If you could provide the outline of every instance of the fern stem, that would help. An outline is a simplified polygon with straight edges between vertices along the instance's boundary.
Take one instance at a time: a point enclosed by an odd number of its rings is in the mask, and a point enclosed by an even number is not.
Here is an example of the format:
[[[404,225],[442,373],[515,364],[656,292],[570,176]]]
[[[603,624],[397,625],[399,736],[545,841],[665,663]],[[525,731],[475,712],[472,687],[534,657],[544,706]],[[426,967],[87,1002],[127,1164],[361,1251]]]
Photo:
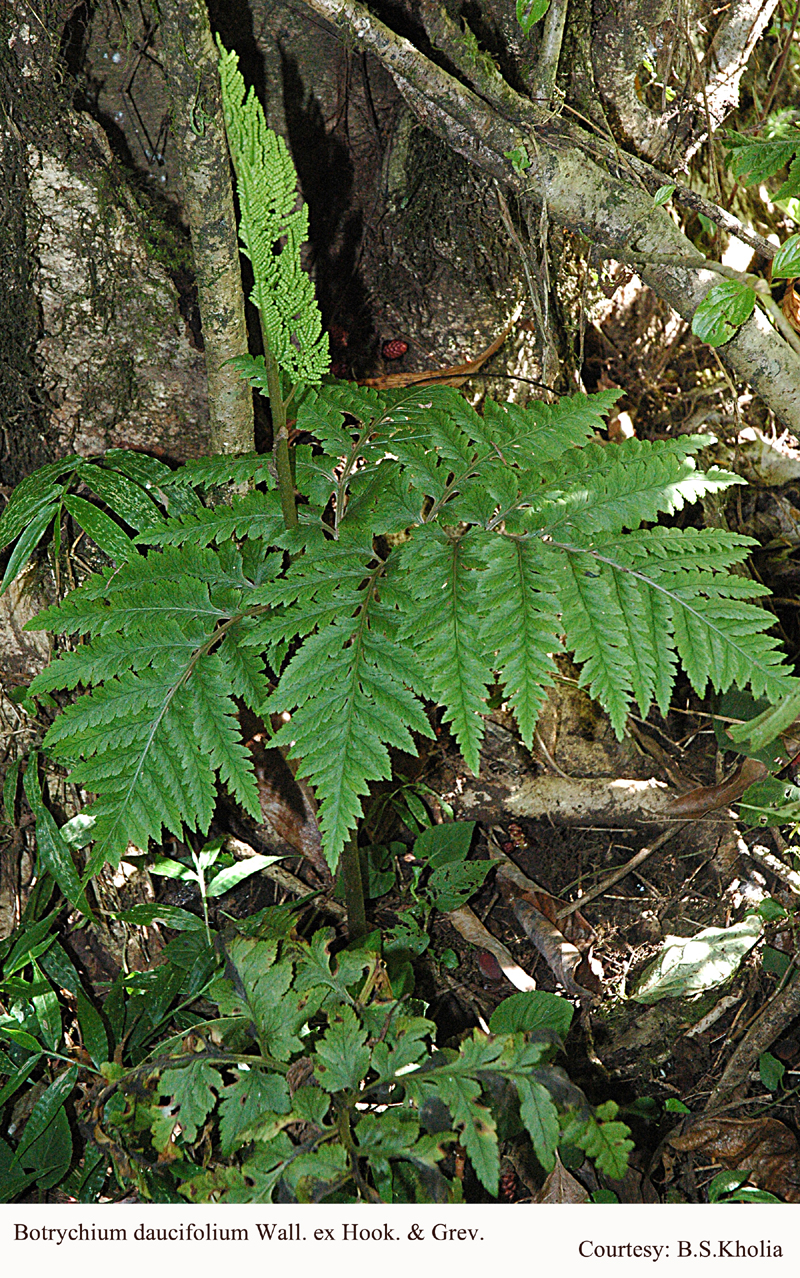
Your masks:
[[[357,840],[355,836],[345,842],[341,855],[340,880],[344,889],[347,914],[348,935],[351,941],[366,935],[367,929],[363,884]]]
[[[264,354],[273,431],[273,445],[278,481],[278,488],[282,513],[287,530],[298,528],[298,520],[295,497],[294,481],[290,459],[286,413],[286,405],[283,399],[280,374],[276,358],[270,348],[266,328],[262,321],[262,334],[264,346]]]

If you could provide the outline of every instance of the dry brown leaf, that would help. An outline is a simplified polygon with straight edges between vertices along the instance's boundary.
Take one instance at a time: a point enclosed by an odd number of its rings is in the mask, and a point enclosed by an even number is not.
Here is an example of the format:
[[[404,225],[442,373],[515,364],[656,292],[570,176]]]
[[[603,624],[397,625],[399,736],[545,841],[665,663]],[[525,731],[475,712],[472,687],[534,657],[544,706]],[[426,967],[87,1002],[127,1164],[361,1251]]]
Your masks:
[[[332,874],[322,852],[321,837],[311,796],[297,780],[282,753],[276,748],[265,745],[268,735],[264,724],[244,704],[239,705],[239,718],[245,745],[251,755],[257,785],[262,816],[277,834],[306,858],[326,885],[332,884]]]
[[[403,388],[409,386],[435,383],[459,387],[472,375],[476,374],[489,359],[498,351],[520,317],[524,304],[520,303],[515,309],[510,319],[498,337],[475,360],[443,369],[385,375],[380,377],[363,379],[358,384],[379,389]]]
[[[781,310],[791,326],[796,331],[800,332],[800,299],[795,291],[794,287],[795,281],[791,280],[787,282],[787,286],[781,301]]]
[[[717,785],[698,787],[671,800],[669,806],[671,815],[694,818],[721,807],[726,807],[738,800],[749,786],[767,775],[767,767],[756,759],[744,758],[729,778]]]
[[[532,991],[536,989],[536,983],[514,960],[507,948],[492,935],[478,919],[470,908],[466,906],[448,913],[445,916],[459,933],[469,942],[480,949],[488,951],[496,958],[505,976],[519,991]]]
[[[752,1119],[716,1118],[712,1116],[695,1119],[681,1132],[668,1137],[668,1144],[682,1152],[695,1151],[731,1170],[746,1170],[754,1184],[789,1203],[800,1202],[800,1146],[794,1133],[777,1119],[766,1117]]]
[[[586,1203],[589,1198],[589,1192],[565,1169],[557,1154],[555,1165],[536,1198],[536,1202],[540,1204],[557,1203]]]
[[[567,940],[562,932],[521,894],[515,885],[505,882],[499,884],[501,891],[511,902],[514,913],[522,929],[545,960],[558,980],[569,993],[583,1001],[591,1000],[602,992],[602,985],[592,971],[583,962],[581,953],[573,943]],[[578,983],[576,974],[579,969],[587,984]]]

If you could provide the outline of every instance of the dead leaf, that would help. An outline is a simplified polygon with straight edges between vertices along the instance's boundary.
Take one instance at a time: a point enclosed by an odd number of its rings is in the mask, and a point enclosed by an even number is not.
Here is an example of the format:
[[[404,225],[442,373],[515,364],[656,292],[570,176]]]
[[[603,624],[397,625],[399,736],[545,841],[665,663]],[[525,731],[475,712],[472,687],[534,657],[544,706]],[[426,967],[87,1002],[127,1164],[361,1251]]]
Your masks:
[[[240,718],[246,747],[250,752],[256,778],[262,816],[277,834],[306,858],[326,885],[332,884],[332,874],[322,852],[321,836],[311,798],[295,777],[279,749],[265,745],[267,734],[264,724],[248,711],[240,708]]]
[[[505,976],[519,991],[531,991],[536,989],[536,983],[514,960],[507,948],[492,935],[477,918],[468,906],[447,913],[445,916],[459,933],[468,941],[480,949],[489,951],[497,960]]]
[[[747,1171],[754,1184],[789,1203],[800,1202],[800,1146],[794,1133],[779,1120],[769,1117],[746,1119],[703,1117],[690,1121],[682,1131],[666,1138],[672,1147],[683,1152],[697,1152],[731,1170]]]
[[[691,818],[701,816],[709,811],[728,806],[739,799],[750,785],[766,776],[768,770],[764,764],[755,759],[744,758],[729,778],[718,785],[698,787],[671,800],[668,806],[671,815]]]
[[[503,895],[511,902],[514,913],[523,930],[552,970],[557,979],[568,992],[584,1002],[591,1000],[602,992],[602,985],[587,965],[582,968],[582,975],[588,982],[586,986],[578,982],[576,974],[582,963],[582,954],[542,912],[531,905],[519,888],[507,880],[498,878],[498,885]]]
[[[796,331],[800,332],[800,299],[795,291],[794,285],[796,281],[790,280],[787,284],[781,303],[781,310],[791,326]]]
[[[553,1203],[586,1203],[589,1198],[589,1192],[565,1169],[556,1153],[555,1165],[538,1194],[535,1201],[540,1204]]]
[[[520,303],[515,309],[510,319],[498,337],[474,360],[463,364],[435,370],[394,374],[373,378],[361,379],[359,385],[381,389],[400,388],[433,383],[456,386],[461,386],[472,375],[476,374],[489,359],[498,351],[520,317],[524,303]]]

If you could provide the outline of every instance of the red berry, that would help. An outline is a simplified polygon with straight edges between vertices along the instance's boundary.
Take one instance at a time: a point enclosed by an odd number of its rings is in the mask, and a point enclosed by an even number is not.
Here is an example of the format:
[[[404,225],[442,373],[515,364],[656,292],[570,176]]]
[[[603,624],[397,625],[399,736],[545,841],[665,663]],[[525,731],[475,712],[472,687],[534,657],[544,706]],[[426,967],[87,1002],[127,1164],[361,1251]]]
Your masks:
[[[384,342],[382,349],[382,355],[384,359],[391,360],[396,360],[402,358],[408,351],[408,343],[401,339],[394,339],[389,341]]]

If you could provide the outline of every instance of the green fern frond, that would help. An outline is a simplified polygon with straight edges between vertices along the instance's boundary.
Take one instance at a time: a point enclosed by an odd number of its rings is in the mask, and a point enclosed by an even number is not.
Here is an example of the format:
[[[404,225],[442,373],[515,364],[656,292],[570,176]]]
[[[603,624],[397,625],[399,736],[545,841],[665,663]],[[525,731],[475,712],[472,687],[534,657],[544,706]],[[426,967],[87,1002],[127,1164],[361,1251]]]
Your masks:
[[[699,696],[709,683],[720,692],[735,684],[775,700],[798,689],[798,682],[787,668],[777,639],[765,633],[774,623],[770,614],[746,601],[769,593],[760,583],[730,574],[729,567],[743,559],[749,539],[716,530],[655,529],[630,533],[599,546],[545,542],[544,547],[565,552],[569,570],[561,594],[567,643],[585,663],[582,680],[609,712],[617,735],[623,736],[627,695],[633,690],[643,711],[653,696],[664,712],[674,680],[675,652]]]
[[[300,266],[300,249],[308,234],[308,213],[305,205],[297,206],[296,174],[284,140],[267,127],[263,111],[252,87],[246,95],[236,53],[226,51],[218,39],[223,107],[227,137],[236,176],[240,215],[239,235],[253,266],[254,282],[251,299],[259,310],[272,354],[292,382],[318,382],[330,365],[327,336],[323,334],[312,282]]]
[[[627,645],[628,625],[620,605],[622,601],[610,588],[606,574],[577,556],[567,555],[563,573],[559,580],[563,623],[567,638],[567,646],[582,665],[581,682],[606,710],[616,733],[621,738],[624,733],[632,687],[632,657]]]
[[[226,543],[235,538],[262,539],[266,545],[275,544],[284,527],[278,494],[273,490],[265,493],[257,491],[233,497],[230,505],[219,505],[212,508],[201,508],[176,520],[171,520],[161,527],[143,532],[136,540],[141,544],[171,546],[193,545],[199,547]]]
[[[720,470],[698,471],[689,453],[704,442],[702,436],[691,442],[681,439],[651,442],[630,439],[612,447],[595,444],[571,450],[544,471],[545,488],[531,499],[537,526],[552,537],[568,536],[576,529],[583,536],[604,531],[615,532],[625,528],[638,528],[642,522],[656,520],[660,514],[672,514],[710,492],[716,492],[743,481],[737,476]]]
[[[274,462],[270,454],[253,453],[237,454],[225,454],[220,456],[189,460],[180,470],[172,473],[170,479],[171,486],[206,488],[251,482],[266,484],[269,489],[275,486],[272,471]],[[242,356],[241,360],[252,360],[251,356]]]
[[[413,601],[402,623],[401,637],[415,649],[421,660],[435,698],[443,707],[467,766],[477,775],[486,698],[491,681],[491,671],[481,639],[479,578],[484,562],[477,534],[451,535],[435,526],[426,526],[402,551],[404,582]]]
[[[534,732],[548,686],[552,686],[557,669],[552,656],[563,649],[558,633],[558,580],[549,573],[537,542],[494,536],[485,538],[484,548],[487,564],[479,579],[482,642],[487,651],[494,653],[493,664],[504,687],[506,698],[513,708],[522,738],[528,748],[532,749]]]
[[[320,824],[329,861],[333,865],[361,813],[361,799],[368,791],[370,781],[388,778],[391,772],[388,745],[416,754],[411,732],[433,735],[419,699],[428,689],[414,651],[395,639],[397,585],[388,590],[393,602],[387,605],[381,598],[384,565],[345,547],[330,542],[327,554],[292,564],[281,595],[290,605],[282,617],[288,632],[311,634],[284,671],[268,706],[270,712],[292,711],[292,718],[273,737],[274,745],[290,747],[290,755],[302,760],[302,774],[312,782],[320,804]]]
[[[196,648],[190,652],[166,651],[145,669],[109,679],[64,711],[45,737],[45,747],[53,757],[67,761],[82,760],[70,773],[72,780],[100,796],[88,811],[95,818],[92,863],[95,869],[106,860],[116,864],[130,841],[146,849],[150,838],[161,842],[163,828],[182,838],[184,829],[208,830],[216,797],[215,774],[253,817],[260,816],[259,798],[248,754],[241,741],[235,705],[230,695],[226,664],[213,654],[199,655]]]

